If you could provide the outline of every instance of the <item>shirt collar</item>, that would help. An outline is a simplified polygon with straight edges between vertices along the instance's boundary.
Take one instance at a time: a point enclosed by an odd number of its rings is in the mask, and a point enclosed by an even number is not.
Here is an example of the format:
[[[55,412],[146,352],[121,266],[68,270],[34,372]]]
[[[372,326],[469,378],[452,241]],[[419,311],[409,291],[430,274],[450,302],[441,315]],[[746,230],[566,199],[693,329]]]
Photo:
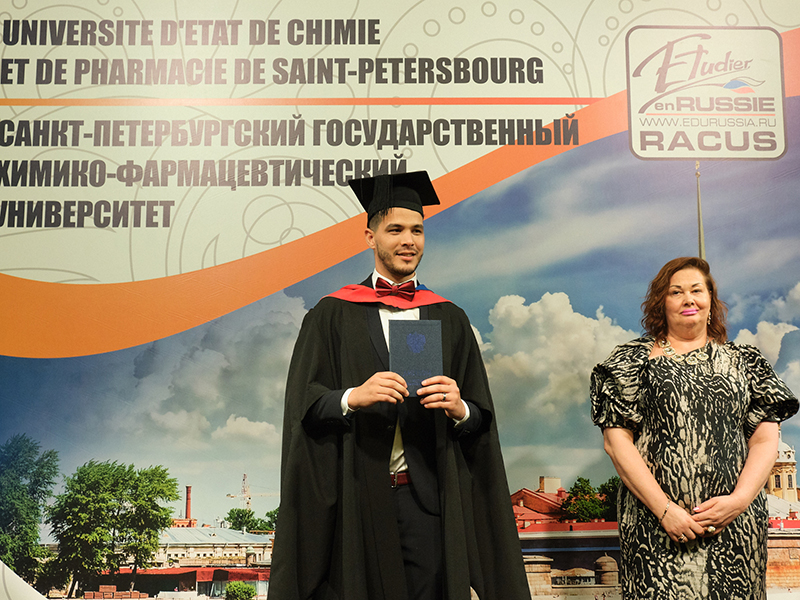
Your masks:
[[[378,278],[383,279],[393,285],[398,285],[397,283],[381,275],[375,269],[372,274],[372,284],[373,288],[376,287],[376,283]],[[416,272],[413,277],[409,280],[414,282],[415,289],[419,285],[418,282]]]

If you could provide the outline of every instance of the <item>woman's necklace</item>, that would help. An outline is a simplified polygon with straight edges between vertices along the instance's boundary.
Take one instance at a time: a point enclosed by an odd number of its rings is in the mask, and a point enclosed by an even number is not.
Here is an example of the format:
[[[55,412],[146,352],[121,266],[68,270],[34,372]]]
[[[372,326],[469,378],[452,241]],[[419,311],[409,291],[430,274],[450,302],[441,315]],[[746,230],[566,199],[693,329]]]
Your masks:
[[[709,356],[705,351],[705,346],[696,352],[693,352],[685,354],[678,354],[672,346],[668,339],[659,340],[658,344],[663,351],[665,355],[677,362],[682,362],[685,360],[686,364],[694,365],[708,360]]]

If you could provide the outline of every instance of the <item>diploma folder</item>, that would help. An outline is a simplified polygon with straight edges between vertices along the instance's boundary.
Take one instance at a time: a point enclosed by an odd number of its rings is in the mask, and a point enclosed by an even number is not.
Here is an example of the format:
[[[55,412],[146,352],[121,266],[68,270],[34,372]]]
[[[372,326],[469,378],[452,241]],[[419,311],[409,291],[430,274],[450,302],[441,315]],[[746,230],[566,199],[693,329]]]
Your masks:
[[[389,336],[390,370],[400,375],[406,381],[410,397],[416,396],[416,391],[422,387],[421,382],[428,378],[443,374],[441,322],[437,320],[389,320]]]

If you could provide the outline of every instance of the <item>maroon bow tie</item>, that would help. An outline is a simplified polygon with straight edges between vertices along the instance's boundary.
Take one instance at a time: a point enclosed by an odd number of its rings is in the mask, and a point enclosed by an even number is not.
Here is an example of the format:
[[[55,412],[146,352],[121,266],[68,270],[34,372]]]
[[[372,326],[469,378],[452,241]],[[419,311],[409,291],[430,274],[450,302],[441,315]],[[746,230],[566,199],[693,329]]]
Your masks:
[[[399,285],[393,285],[384,279],[378,277],[376,284],[376,294],[378,297],[389,296],[396,296],[408,300],[413,300],[416,289],[413,279]]]

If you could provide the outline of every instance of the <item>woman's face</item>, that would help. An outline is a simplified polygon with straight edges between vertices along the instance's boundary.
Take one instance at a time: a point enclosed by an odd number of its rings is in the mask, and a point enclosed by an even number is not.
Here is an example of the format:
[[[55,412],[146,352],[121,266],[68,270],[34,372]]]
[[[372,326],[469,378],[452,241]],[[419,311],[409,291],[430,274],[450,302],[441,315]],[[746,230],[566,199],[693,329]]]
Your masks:
[[[675,273],[671,278],[665,302],[665,307],[668,330],[671,333],[699,328],[705,330],[709,315],[711,299],[704,275],[696,268],[687,268]]]

